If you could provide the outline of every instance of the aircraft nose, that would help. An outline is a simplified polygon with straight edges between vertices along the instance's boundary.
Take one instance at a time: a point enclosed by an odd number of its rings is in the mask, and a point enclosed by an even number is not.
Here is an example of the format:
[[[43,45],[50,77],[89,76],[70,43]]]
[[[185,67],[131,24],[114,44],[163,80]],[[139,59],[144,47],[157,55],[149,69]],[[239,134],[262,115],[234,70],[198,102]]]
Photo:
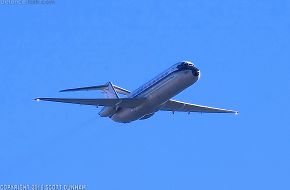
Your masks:
[[[200,76],[200,70],[196,68],[193,70],[192,71],[193,75],[196,77]]]

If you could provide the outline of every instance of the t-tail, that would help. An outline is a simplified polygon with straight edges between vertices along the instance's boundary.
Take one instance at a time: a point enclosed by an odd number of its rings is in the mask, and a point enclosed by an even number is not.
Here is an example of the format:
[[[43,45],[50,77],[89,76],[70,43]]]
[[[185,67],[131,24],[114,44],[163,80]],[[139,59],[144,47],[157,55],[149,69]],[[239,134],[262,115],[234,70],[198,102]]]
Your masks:
[[[119,99],[119,97],[116,91],[111,82],[107,82],[109,83],[106,83],[107,88],[104,88],[103,91],[106,95],[107,98],[110,99]],[[114,114],[116,113],[118,108],[116,106],[112,107],[105,106],[107,107],[103,107],[101,111],[99,113],[100,116],[103,117],[110,117]]]
[[[62,90],[59,92],[66,92],[81,91],[100,90],[104,93],[107,99],[119,99],[118,93],[129,96],[128,95],[130,94],[130,91],[127,90],[112,84],[111,82],[107,82],[107,83],[103,85],[86,87],[77,88]],[[100,116],[103,117],[110,117],[117,112],[118,108],[118,106],[104,106],[100,112],[99,113]]]

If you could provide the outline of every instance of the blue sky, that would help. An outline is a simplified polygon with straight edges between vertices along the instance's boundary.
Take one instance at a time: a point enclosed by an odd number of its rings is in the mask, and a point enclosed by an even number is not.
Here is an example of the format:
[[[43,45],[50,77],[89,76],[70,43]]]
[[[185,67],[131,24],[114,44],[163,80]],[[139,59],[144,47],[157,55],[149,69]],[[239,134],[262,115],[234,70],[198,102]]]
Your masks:
[[[290,121],[289,117],[290,67],[290,5],[289,1],[249,1],[216,0],[206,1],[124,1],[77,1],[57,0],[54,5],[0,5],[1,26],[0,57],[1,110],[0,131],[0,184],[86,184],[89,189],[202,189],[215,189],[219,190],[236,189],[290,189],[290,165]],[[102,84],[108,81],[128,89],[133,90],[167,68],[181,60],[192,60],[201,71],[201,80],[179,95],[175,99],[206,105],[240,110],[240,115],[209,115],[160,112],[150,119],[126,124],[119,124],[107,119],[98,117],[98,109],[94,107],[32,101],[36,97],[102,97],[101,93],[93,92],[60,94],[60,89]]]

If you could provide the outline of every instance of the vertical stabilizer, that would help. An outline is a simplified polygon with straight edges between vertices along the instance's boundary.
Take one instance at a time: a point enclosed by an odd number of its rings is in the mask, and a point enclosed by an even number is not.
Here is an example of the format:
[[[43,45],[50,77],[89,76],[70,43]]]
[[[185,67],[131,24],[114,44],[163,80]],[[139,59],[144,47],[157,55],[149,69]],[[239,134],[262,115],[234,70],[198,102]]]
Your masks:
[[[108,88],[106,88],[102,91],[106,94],[106,97],[111,99],[114,98],[119,98],[119,97],[114,88],[111,82],[109,82],[105,84],[107,85],[105,86],[108,86]]]
[[[108,87],[103,89],[103,93],[105,93],[107,98],[110,99],[114,99],[119,98],[118,95],[115,90],[111,82],[109,82],[104,85]],[[102,109],[99,113],[100,116],[103,117],[111,117],[112,115],[116,113],[117,109],[117,107],[108,107],[106,106],[102,108]]]

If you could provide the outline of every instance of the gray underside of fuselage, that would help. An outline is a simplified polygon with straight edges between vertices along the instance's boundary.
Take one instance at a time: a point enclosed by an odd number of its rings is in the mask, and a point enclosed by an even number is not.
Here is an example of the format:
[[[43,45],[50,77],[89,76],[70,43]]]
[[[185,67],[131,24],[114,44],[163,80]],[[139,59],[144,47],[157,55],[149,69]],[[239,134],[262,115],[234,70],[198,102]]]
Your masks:
[[[121,108],[110,118],[117,122],[127,123],[132,121],[137,120],[145,116],[153,113],[159,110],[160,107],[170,99],[191,85],[195,83],[199,78],[194,76],[190,70],[184,70],[172,73],[163,79],[159,81],[155,84],[138,95],[139,98],[144,97],[147,99],[145,103],[137,107],[133,108]]]

